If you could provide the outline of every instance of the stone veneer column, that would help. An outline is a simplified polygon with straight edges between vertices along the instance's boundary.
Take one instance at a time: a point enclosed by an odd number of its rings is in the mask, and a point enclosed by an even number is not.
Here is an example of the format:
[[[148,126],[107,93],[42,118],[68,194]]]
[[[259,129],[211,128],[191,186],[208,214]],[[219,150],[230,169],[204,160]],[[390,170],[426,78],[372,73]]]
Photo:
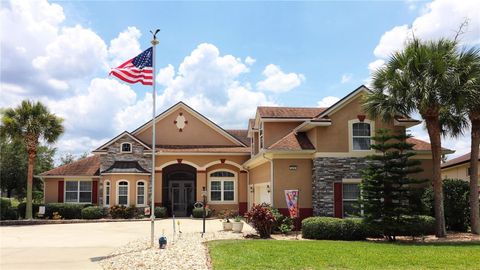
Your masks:
[[[313,159],[312,180],[312,203],[314,216],[334,216],[334,197],[333,184],[336,182],[342,182],[342,179],[356,179],[361,178],[361,171],[371,162],[365,158],[361,158],[347,157],[343,158],[327,157],[321,157]]]

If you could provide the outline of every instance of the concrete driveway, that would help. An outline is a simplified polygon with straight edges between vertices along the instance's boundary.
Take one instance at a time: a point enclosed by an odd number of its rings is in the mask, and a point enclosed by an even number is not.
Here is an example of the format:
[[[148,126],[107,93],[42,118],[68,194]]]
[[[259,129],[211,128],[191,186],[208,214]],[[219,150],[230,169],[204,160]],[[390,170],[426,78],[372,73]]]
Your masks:
[[[141,238],[146,238],[150,236],[150,221],[137,221],[133,222],[114,222],[71,224],[61,224],[0,227],[0,270],[11,269],[100,269],[97,262],[116,248],[122,246],[131,241]],[[179,219],[181,232],[202,232],[202,220]],[[157,240],[163,229],[168,236],[173,233],[172,219],[156,220],[155,233]],[[220,220],[207,220],[206,230],[212,232],[221,230],[222,226]],[[249,226],[243,229],[252,230]]]

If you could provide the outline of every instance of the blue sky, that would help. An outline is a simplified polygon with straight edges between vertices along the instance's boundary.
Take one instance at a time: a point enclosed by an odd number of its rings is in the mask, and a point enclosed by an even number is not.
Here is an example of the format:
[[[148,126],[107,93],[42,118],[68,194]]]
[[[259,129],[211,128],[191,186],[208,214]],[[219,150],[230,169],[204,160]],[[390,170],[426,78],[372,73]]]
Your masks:
[[[0,81],[1,91],[0,107],[14,107],[24,98],[43,101],[54,112],[65,119],[66,132],[57,144],[60,155],[67,152],[78,154],[92,150],[124,130],[133,130],[149,119],[151,108],[151,88],[127,84],[108,76],[109,69],[131,58],[149,46],[151,29],[161,28],[157,50],[157,83],[159,112],[182,100],[225,128],[246,128],[248,118],[253,116],[258,105],[305,106],[328,106],[362,84],[368,84],[371,71],[382,65],[393,51],[401,49],[413,30],[418,37],[428,39],[451,36],[465,18],[470,18],[470,23],[462,41],[466,46],[478,46],[480,42],[480,1],[471,0],[397,1],[242,2],[71,1],[4,1],[0,7],[2,64]],[[456,156],[469,150],[468,134],[458,139],[446,138],[444,146],[457,150]],[[420,126],[411,130],[420,139],[429,140],[425,130]]]

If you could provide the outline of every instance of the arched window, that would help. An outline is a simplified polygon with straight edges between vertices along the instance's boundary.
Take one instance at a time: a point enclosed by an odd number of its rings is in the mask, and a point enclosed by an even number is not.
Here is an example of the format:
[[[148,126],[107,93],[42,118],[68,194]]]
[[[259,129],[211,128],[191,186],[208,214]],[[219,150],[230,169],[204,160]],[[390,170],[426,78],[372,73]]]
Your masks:
[[[352,124],[352,150],[370,150],[371,138],[371,124],[366,122],[358,122]]]
[[[222,171],[218,171],[212,172],[209,176],[209,199],[210,203],[235,203],[237,198],[236,192],[237,186],[237,178],[235,173],[221,170]]]
[[[128,205],[129,183],[126,181],[120,181],[119,183],[118,181],[117,192],[117,204],[120,205]]]
[[[105,197],[104,195],[105,200],[104,205],[106,206],[110,206],[110,192],[111,188],[110,181],[106,180],[104,183],[104,187]]]
[[[131,153],[132,151],[132,144],[128,142],[125,142],[121,144],[121,150],[120,148],[121,153]]]
[[[143,206],[146,204],[145,201],[145,197],[146,186],[145,181],[141,180],[139,180],[138,182],[137,180],[136,195],[136,205],[139,206]]]

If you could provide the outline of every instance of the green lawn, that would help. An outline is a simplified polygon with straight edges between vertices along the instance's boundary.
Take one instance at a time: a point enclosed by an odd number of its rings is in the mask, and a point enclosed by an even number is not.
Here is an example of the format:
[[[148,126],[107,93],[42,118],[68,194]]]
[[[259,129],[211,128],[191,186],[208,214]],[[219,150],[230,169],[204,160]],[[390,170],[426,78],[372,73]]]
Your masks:
[[[227,269],[364,269],[467,269],[471,270],[480,269],[480,244],[469,243],[459,244],[403,244],[360,242],[332,241],[301,241],[261,240],[221,240],[208,242],[208,246],[214,270]]]

